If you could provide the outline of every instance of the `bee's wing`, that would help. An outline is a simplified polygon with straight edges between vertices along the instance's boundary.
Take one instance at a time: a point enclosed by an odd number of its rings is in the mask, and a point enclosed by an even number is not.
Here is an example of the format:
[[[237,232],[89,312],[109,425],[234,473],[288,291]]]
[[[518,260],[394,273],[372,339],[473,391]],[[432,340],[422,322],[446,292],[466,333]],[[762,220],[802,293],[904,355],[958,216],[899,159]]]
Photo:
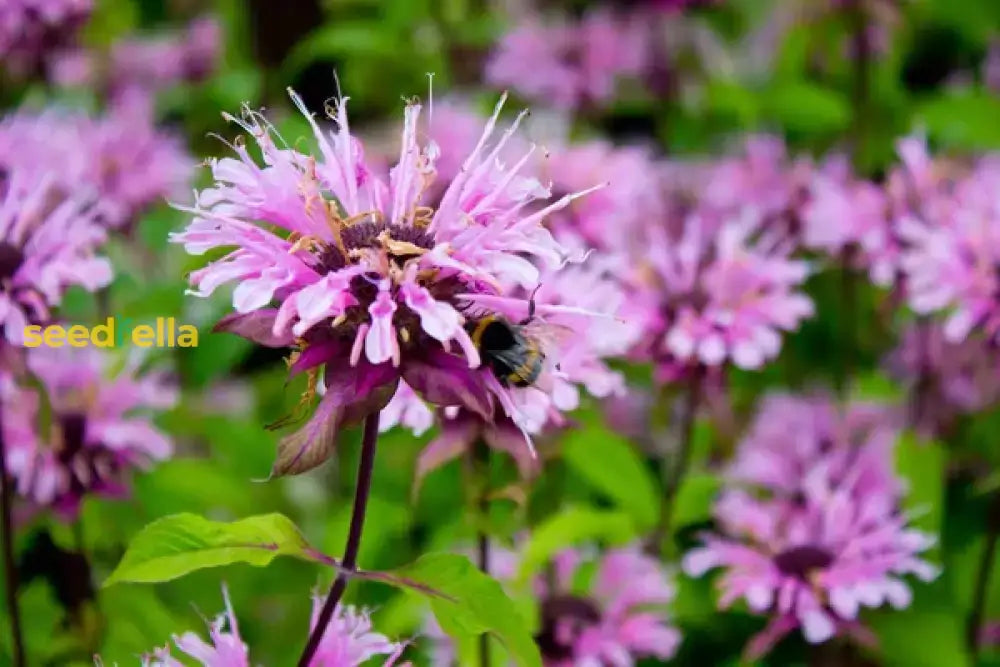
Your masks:
[[[576,334],[572,328],[558,324],[543,322],[536,319],[522,326],[522,334],[534,341],[545,351],[557,349],[566,345]]]

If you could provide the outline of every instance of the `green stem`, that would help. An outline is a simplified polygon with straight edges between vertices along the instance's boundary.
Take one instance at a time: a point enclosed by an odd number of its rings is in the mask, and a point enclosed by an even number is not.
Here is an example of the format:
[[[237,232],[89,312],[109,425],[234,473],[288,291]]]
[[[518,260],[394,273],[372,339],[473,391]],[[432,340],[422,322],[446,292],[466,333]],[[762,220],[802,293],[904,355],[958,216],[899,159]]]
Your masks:
[[[978,664],[980,641],[993,571],[994,564],[997,556],[997,543],[1000,536],[1000,492],[993,492],[990,499],[987,518],[987,527],[984,545],[975,581],[973,600],[967,628],[967,645],[971,659],[970,664],[974,665]]]
[[[693,443],[694,425],[701,398],[705,369],[699,364],[693,371],[687,386],[679,424],[676,450],[671,453],[664,452],[662,472],[664,486],[662,495],[658,522],[647,543],[647,551],[657,555],[661,554],[663,541],[670,533],[672,516],[677,493],[690,465],[691,452]]]

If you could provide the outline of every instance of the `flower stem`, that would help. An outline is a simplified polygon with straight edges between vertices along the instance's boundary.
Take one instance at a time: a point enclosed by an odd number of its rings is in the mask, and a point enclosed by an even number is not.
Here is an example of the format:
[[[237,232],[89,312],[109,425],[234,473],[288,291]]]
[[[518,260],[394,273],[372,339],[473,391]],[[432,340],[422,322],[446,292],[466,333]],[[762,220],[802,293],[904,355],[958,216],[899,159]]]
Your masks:
[[[1000,491],[994,491],[991,495],[988,509],[985,542],[975,582],[974,595],[967,630],[967,645],[971,659],[970,664],[978,664],[980,640],[994,563],[997,555],[997,544],[1000,537]]]
[[[363,436],[354,501],[347,542],[342,563],[343,571],[336,578],[325,601],[316,624],[310,634],[306,646],[298,663],[299,667],[308,667],[315,654],[321,639],[346,588],[347,578],[345,573],[355,569],[370,490],[375,457],[378,432],[379,413],[375,412],[367,417],[364,423]]]
[[[476,508],[477,556],[477,565],[482,572],[488,575],[490,571],[490,543],[486,528],[489,510],[489,461],[490,453],[488,445],[480,440],[475,440],[469,446],[469,457],[471,465]],[[479,638],[479,667],[490,667],[489,634],[484,632]]]
[[[848,17],[851,26],[852,38],[852,52],[854,69],[853,76],[852,104],[854,114],[851,141],[855,167],[860,166],[864,159],[865,143],[867,139],[872,55],[872,46],[869,33],[868,14],[866,7],[866,0],[854,0],[847,5]]]
[[[837,373],[838,389],[842,398],[846,398],[850,388],[854,364],[854,349],[857,325],[856,320],[858,303],[857,294],[857,283],[856,276],[853,271],[853,260],[856,248],[850,246],[844,249],[841,258],[841,306],[843,310],[843,326],[841,344],[841,364]]]
[[[489,538],[481,528],[478,537],[478,565],[481,571],[488,574],[490,565]],[[480,667],[490,667],[489,633],[482,633],[479,638],[479,647]]]
[[[647,543],[647,550],[651,553],[657,555],[661,554],[663,541],[670,532],[672,516],[677,493],[689,466],[693,441],[694,423],[701,398],[704,370],[699,364],[694,370],[688,383],[678,429],[677,449],[673,454],[664,453],[662,472],[664,485],[658,523]]]
[[[18,579],[14,556],[12,517],[12,480],[7,474],[5,439],[2,432],[2,420],[0,420],[0,536],[2,540],[3,561],[7,611],[10,621],[13,650],[13,666],[24,667],[25,660],[22,629],[17,599]]]

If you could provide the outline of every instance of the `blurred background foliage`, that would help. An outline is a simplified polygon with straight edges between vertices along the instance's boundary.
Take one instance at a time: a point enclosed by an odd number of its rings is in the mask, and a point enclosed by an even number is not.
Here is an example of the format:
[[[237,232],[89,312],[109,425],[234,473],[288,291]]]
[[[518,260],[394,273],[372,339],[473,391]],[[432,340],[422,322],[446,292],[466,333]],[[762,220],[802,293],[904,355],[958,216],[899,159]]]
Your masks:
[[[667,96],[623,95],[608,112],[575,119],[573,135],[652,138],[666,155],[702,155],[720,153],[748,132],[769,131],[785,136],[791,151],[820,155],[854,136],[859,170],[877,178],[894,159],[895,138],[922,128],[933,146],[956,154],[1000,148],[1000,95],[985,82],[980,68],[1000,27],[998,0],[906,0],[900,3],[887,48],[872,57],[869,95],[856,114],[853,61],[843,56],[850,26],[816,2],[813,20],[762,33],[775,19],[775,6],[797,0],[734,0],[694,10],[692,24],[713,34],[719,48],[713,61],[681,53]],[[179,227],[184,215],[163,204],[141,220],[133,239],[115,241],[110,253],[119,269],[105,305],[82,293],[71,293],[64,311],[68,319],[86,321],[105,311],[140,320],[168,314],[200,327],[199,348],[158,351],[173,358],[183,389],[181,404],[160,422],[177,440],[178,455],[135,480],[135,496],[122,503],[89,498],[77,525],[46,524],[56,545],[86,552],[98,587],[118,561],[130,537],[154,518],[186,510],[222,520],[278,510],[293,518],[313,543],[329,553],[340,553],[349,515],[358,436],[346,434],[336,461],[309,475],[265,483],[277,437],[262,427],[292,410],[302,386],[286,383],[283,359],[230,336],[209,334],[211,323],[228,310],[228,293],[204,300],[183,297],[183,276],[202,262],[167,244],[166,233]],[[398,121],[403,96],[427,96],[429,72],[438,95],[466,92],[489,106],[497,94],[480,86],[484,55],[510,22],[503,3],[470,0],[99,0],[83,37],[90,46],[106,46],[126,35],[159,31],[210,11],[221,21],[225,36],[224,62],[207,81],[177,87],[159,101],[168,124],[182,130],[195,156],[223,155],[236,130],[219,112],[263,107],[290,143],[310,135],[304,121],[289,105],[285,87],[295,88],[314,110],[341,90],[351,97],[352,125],[360,134],[378,137]],[[121,585],[98,590],[94,600],[77,609],[41,578],[30,583],[22,597],[31,664],[89,664],[98,651],[106,664],[135,664],[136,656],[184,629],[198,629],[221,608],[220,581],[227,582],[245,639],[259,664],[290,664],[308,621],[307,591],[326,583],[327,572],[281,558],[264,570],[243,566],[201,572],[158,586]],[[923,527],[942,536],[937,552],[946,573],[932,585],[917,587],[912,608],[870,620],[883,644],[879,657],[851,654],[841,664],[943,667],[967,666],[963,632],[985,520],[985,491],[1000,485],[996,475],[974,487],[963,470],[999,469],[1000,411],[960,420],[948,445],[901,443],[898,466],[911,488],[910,502]],[[826,271],[812,278],[809,288],[820,314],[787,339],[780,359],[759,373],[732,372],[728,386],[737,413],[720,425],[709,416],[698,423],[694,465],[678,496],[676,556],[708,522],[717,479],[706,471],[711,458],[727,450],[758,396],[770,388],[806,388],[839,383],[846,353],[857,371],[850,392],[858,396],[899,400],[902,391],[884,376],[879,363],[892,341],[884,307],[891,295],[859,281],[856,307],[842,303],[838,271]],[[574,416],[577,425],[561,442],[565,455],[549,464],[524,501],[496,500],[488,518],[489,532],[504,541],[531,525],[542,550],[595,535],[622,542],[649,526],[660,488],[655,467],[608,427],[593,405]],[[473,529],[465,502],[470,475],[460,461],[434,471],[417,492],[412,485],[415,456],[433,434],[418,439],[399,429],[380,438],[373,493],[360,561],[376,570],[406,564],[425,551],[471,544]],[[707,580],[680,579],[675,614],[686,638],[673,665],[738,665],[740,647],[765,621],[737,611],[719,615]],[[418,634],[423,612],[415,602],[382,585],[352,585],[348,595],[375,607],[376,626],[391,637]],[[4,105],[35,104],[55,93],[67,104],[94,108],[99,102],[85,94],[47,91],[43,84],[7,84],[0,93]],[[811,661],[805,645],[791,638],[761,664],[792,665]],[[495,458],[490,472],[494,489],[517,484],[511,463]],[[41,528],[21,535],[17,550],[25,554],[43,540]],[[1000,616],[999,581],[989,593],[989,616]],[[764,58],[751,58],[751,36],[763,44]],[[645,371],[628,369],[636,383],[649,384]],[[1000,665],[1000,653],[985,654],[983,664]],[[580,12],[587,2],[556,3]]]

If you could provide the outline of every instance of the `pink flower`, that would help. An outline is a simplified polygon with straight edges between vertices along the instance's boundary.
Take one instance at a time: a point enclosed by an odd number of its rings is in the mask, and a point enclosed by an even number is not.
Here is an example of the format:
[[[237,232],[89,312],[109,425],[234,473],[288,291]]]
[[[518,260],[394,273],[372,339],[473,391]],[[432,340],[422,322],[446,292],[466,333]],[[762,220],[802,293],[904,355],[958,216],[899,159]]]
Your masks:
[[[877,285],[888,286],[895,280],[899,249],[893,232],[885,193],[880,187],[869,181],[856,179],[851,175],[846,159],[839,156],[814,175],[810,190],[810,197],[802,212],[803,244],[808,247],[824,251],[834,258],[853,248],[860,250],[860,263],[869,270],[872,279]]]
[[[363,610],[356,610],[352,605],[337,608],[323,635],[310,667],[356,667],[377,656],[387,656],[383,667],[391,667],[404,650],[405,643],[391,642],[383,635],[373,631],[369,614]],[[310,627],[315,624],[323,604],[323,599],[315,596]]]
[[[581,237],[586,247],[617,253],[633,248],[636,240],[631,232],[652,220],[661,220],[667,213],[663,192],[662,168],[653,159],[649,151],[641,147],[617,147],[602,141],[590,141],[582,144],[549,147],[549,158],[541,166],[541,179],[551,181],[554,192],[573,192],[594,183],[609,183],[603,189],[552,216],[552,227]]]
[[[43,174],[50,174],[55,186],[68,192],[90,191],[99,201],[101,218],[112,226],[121,226],[135,220],[145,210],[186,188],[193,163],[178,139],[157,129],[154,121],[152,99],[139,90],[115,99],[104,116],[94,117],[68,110],[50,109],[39,114],[24,112],[13,114],[0,122],[0,167],[19,164]]]
[[[922,208],[900,217],[898,231],[906,246],[899,263],[907,281],[909,305],[919,314],[941,313],[945,315],[943,333],[947,341],[960,342],[974,330],[980,330],[988,339],[995,339],[1000,333],[1000,279],[996,268],[1000,265],[1000,211],[995,194],[1000,184],[1000,160],[985,157],[959,178],[949,178],[945,188],[920,190]]]
[[[203,17],[192,22],[181,32],[152,37],[135,37],[123,39],[114,44],[109,55],[109,84],[112,90],[122,90],[137,86],[144,89],[155,91],[187,81],[196,81],[206,78],[216,69],[221,53],[221,27],[214,17]]]
[[[888,356],[885,364],[890,374],[922,394],[923,398],[916,415],[921,427],[930,435],[946,433],[958,416],[977,412],[996,404],[1000,396],[1000,375],[996,372],[1000,365],[997,344],[974,334],[959,342],[946,341],[940,324],[927,322],[911,324],[903,331],[898,346]]]
[[[587,584],[577,584],[580,568],[592,560],[575,551],[562,552],[555,561],[556,579],[553,587],[540,586],[538,593],[541,627],[537,639],[546,667],[586,667],[599,664],[634,665],[640,658],[649,657],[668,660],[674,655],[681,640],[680,632],[669,624],[665,607],[674,598],[674,589],[660,563],[633,547],[610,550],[596,559],[596,572]]]
[[[522,427],[529,421],[519,408],[522,394],[538,395],[543,382],[522,388],[484,362],[470,334],[488,318],[498,317],[515,324],[528,318],[530,292],[545,271],[562,266],[568,253],[541,224],[548,214],[567,206],[582,193],[570,194],[543,208],[527,212],[525,208],[549,193],[536,183],[529,188],[517,174],[530,157],[530,151],[508,169],[495,160],[516,130],[518,120],[491,145],[502,100],[459,174],[442,191],[435,208],[425,205],[424,193],[432,186],[437,147],[418,145],[420,104],[407,105],[399,161],[384,184],[365,162],[362,145],[349,132],[345,99],[337,103],[335,132],[324,133],[295,94],[291,95],[313,127],[320,154],[314,158],[278,143],[265,119],[248,111],[240,123],[254,137],[264,155],[262,165],[241,144],[233,146],[238,156],[210,162],[216,183],[199,194],[188,229],[171,237],[194,255],[225,247],[229,253],[190,275],[194,295],[207,296],[224,283],[235,282],[234,313],[216,326],[271,347],[296,346],[292,373],[308,371],[315,381],[322,366],[325,394],[309,425],[281,442],[274,474],[297,473],[316,466],[329,456],[330,436],[340,425],[385,407],[401,379],[426,401],[439,406],[462,406],[488,420],[493,418],[495,402]],[[539,304],[533,324],[539,329],[578,325],[586,313],[575,307]],[[546,374],[556,366],[559,349],[554,345],[544,348]]]
[[[697,188],[700,208],[713,216],[729,216],[749,209],[755,211],[764,224],[787,233],[805,200],[813,173],[813,166],[806,160],[790,160],[783,139],[770,135],[751,135],[744,140],[741,152],[695,170],[696,179],[692,184]]]
[[[24,74],[34,67],[57,45],[70,41],[92,10],[93,0],[4,0],[0,5],[0,63],[15,73]]]
[[[391,667],[405,648],[405,644],[391,642],[383,635],[373,632],[368,614],[347,605],[336,610],[324,634],[310,667],[357,667],[376,656],[388,656],[383,667]],[[192,631],[173,636],[173,642],[180,651],[203,667],[250,667],[249,649],[240,636],[236,618],[231,605],[227,589],[223,585],[223,594],[226,610],[210,624],[209,641],[204,640]],[[157,649],[152,654],[143,657],[143,667],[181,667],[185,664],[173,658],[168,645]],[[316,622],[323,600],[315,597],[311,625]]]
[[[0,177],[0,302],[0,321],[7,341],[18,344],[22,341],[25,325],[47,322],[50,318],[49,308],[59,304],[65,290],[75,284],[92,291],[109,284],[113,269],[107,259],[95,256],[95,250],[105,239],[105,232],[97,223],[97,212],[91,198],[77,189],[63,190],[55,185],[50,174],[12,165],[4,178]]]
[[[494,85],[511,88],[528,99],[563,109],[570,109],[607,103],[616,93],[619,79],[640,77],[650,61],[650,40],[649,25],[639,16],[617,17],[605,12],[590,13],[577,23],[555,21],[547,23],[536,17],[529,18],[504,36],[486,68],[486,78]]]
[[[756,212],[748,211],[716,225],[699,212],[690,213],[682,222],[682,228],[674,233],[652,222],[647,231],[647,255],[632,304],[644,318],[650,347],[646,353],[656,360],[661,377],[667,379],[695,364],[717,366],[729,361],[743,369],[758,369],[780,352],[782,331],[794,331],[802,321],[813,314],[813,303],[801,288],[810,271],[806,262],[790,257],[790,245],[767,234]]]
[[[117,498],[127,492],[127,476],[130,470],[169,457],[172,451],[171,439],[155,428],[142,411],[170,409],[176,401],[176,392],[162,374],[150,373],[140,378],[134,359],[114,376],[106,375],[114,365],[110,356],[96,348],[39,348],[28,351],[27,367],[44,389],[50,423],[40,426],[39,391],[15,384],[8,376],[3,387],[3,432],[9,449],[7,465],[20,493],[39,507],[51,507],[62,516],[72,518],[77,514],[83,496],[90,493]]]
[[[887,602],[896,609],[910,605],[911,591],[901,577],[912,573],[925,582],[937,577],[937,569],[919,557],[935,541],[931,536],[907,526],[908,519],[899,509],[901,483],[893,476],[892,430],[879,424],[876,410],[868,406],[849,406],[846,416],[838,416],[834,404],[816,399],[777,397],[768,400],[749,436],[742,444],[732,474],[734,484],[716,501],[716,520],[720,533],[703,536],[704,545],[687,552],[682,565],[689,576],[700,576],[709,570],[722,567],[720,608],[726,608],[742,598],[753,613],[770,615],[771,623],[746,647],[749,660],[759,658],[787,633],[799,627],[807,641],[817,644],[843,632],[863,642],[872,639],[857,618],[861,607],[879,607]]]

